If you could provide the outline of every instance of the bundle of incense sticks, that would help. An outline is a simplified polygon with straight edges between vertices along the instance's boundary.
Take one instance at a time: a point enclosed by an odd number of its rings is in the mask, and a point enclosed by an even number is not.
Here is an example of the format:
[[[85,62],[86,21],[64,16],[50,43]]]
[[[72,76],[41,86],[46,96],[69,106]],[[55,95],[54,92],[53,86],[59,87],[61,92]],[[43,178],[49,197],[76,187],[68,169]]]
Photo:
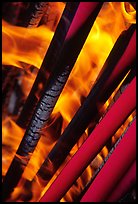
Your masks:
[[[61,172],[57,178],[47,191],[43,197],[40,201],[40,202],[47,201],[55,202],[59,201],[83,171],[99,152],[109,139],[121,125],[124,121],[130,114],[135,108],[136,104],[136,78],[134,78],[130,85],[129,85],[120,97],[111,108],[109,111],[96,127],[93,131],[88,138],[69,162],[67,164]],[[72,172],[71,169],[75,169]]]
[[[113,190],[118,183],[122,177],[128,170],[135,160],[136,156],[136,120],[134,120],[125,135],[115,149],[110,157],[107,161],[104,166],[95,179],[81,200],[81,202],[104,202]]]
[[[3,198],[4,200],[9,196],[16,186],[20,179],[25,167],[28,163],[30,159],[31,154],[34,150],[40,138],[40,132],[42,128],[46,125],[50,115],[63,88],[74,65],[93,24],[98,13],[103,3],[95,2],[73,2],[73,4],[68,2],[66,6],[54,36],[42,65],[40,69],[31,91],[28,97],[29,109],[30,111],[30,106],[34,112],[31,119],[27,128],[24,136],[20,144],[16,154],[4,179],[3,184]],[[52,73],[48,81],[46,81],[45,72],[46,67],[50,65]],[[41,97],[38,103],[38,97],[36,97],[36,92],[40,90],[38,88],[40,83],[42,84]],[[20,156],[24,156],[23,158],[24,162],[20,160]],[[72,51],[72,47],[76,48]],[[29,115],[28,110],[26,115]],[[17,172],[15,177],[14,172]]]
[[[125,55],[132,51],[129,47],[131,43],[135,43],[135,26],[132,25],[130,28],[119,37],[107,59],[95,83],[86,99],[82,105],[78,110],[57,142],[48,155],[43,164],[39,170],[37,174],[41,177],[48,183],[49,180],[60,166],[68,155],[70,151],[75,144],[81,136],[89,124],[92,123],[93,130],[101,116],[101,109],[103,105],[112,93],[117,86],[116,81],[112,77],[112,82],[109,86],[105,86],[106,83],[115,69],[117,69],[120,64],[120,61],[124,61]],[[120,78],[120,70],[119,73],[117,71],[115,79],[118,77],[120,80],[120,83],[123,78],[123,74]],[[127,68],[122,65],[122,69],[124,69],[124,73],[126,73]],[[134,49],[133,54],[132,61],[136,53]],[[48,172],[52,163],[53,169]],[[131,60],[129,58],[128,63],[128,67]],[[116,86],[113,85],[115,82]],[[115,62],[116,64],[112,63]]]

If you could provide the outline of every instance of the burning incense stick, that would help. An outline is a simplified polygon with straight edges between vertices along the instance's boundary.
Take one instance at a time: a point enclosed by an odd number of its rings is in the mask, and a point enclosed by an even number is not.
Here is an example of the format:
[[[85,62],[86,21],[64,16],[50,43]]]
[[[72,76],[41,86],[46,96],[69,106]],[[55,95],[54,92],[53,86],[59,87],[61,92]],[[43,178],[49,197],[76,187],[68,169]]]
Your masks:
[[[49,6],[49,3],[47,2],[32,2],[29,4],[28,13],[26,13],[25,18],[23,21],[24,22],[26,27],[37,27],[39,24],[42,18]],[[30,11],[32,12],[29,12]]]
[[[136,105],[136,78],[135,78],[120,97],[111,108],[109,111],[96,127],[78,151],[74,156],[67,164],[61,172],[57,178],[40,201],[42,202],[45,201],[51,201],[55,202],[59,201],[71,186],[73,183],[79,176],[99,152],[110,138],[134,109]],[[127,100],[127,104],[125,103]],[[70,170],[73,169],[73,171]],[[121,115],[120,113],[121,110]]]
[[[36,104],[38,100],[35,94],[36,94],[37,86],[38,88],[39,84],[44,82],[45,84],[46,79],[43,71],[43,63],[45,66],[45,62],[46,60],[48,65],[50,65],[51,62],[55,61],[55,60],[51,60],[52,57],[54,59],[54,56],[51,50],[51,48],[54,44],[57,46],[54,46],[56,51],[55,52],[54,51],[55,57],[57,53],[56,52],[57,51],[59,51],[59,48],[62,47],[62,37],[64,41],[66,35],[74,16],[79,4],[80,3],[74,3],[73,6],[69,3],[66,7],[65,9],[57,30],[55,34],[56,37],[54,37],[51,43],[51,45],[46,56],[48,56],[50,57],[45,58],[43,62],[42,67],[36,79],[33,87],[32,90],[29,95],[25,105],[24,107],[25,111],[23,109],[21,116],[17,122],[21,127],[23,126],[24,128],[23,121],[26,121],[26,115],[30,117],[31,113],[34,109],[34,104],[36,107]],[[15,157],[4,179],[3,184],[3,199],[6,199],[10,194],[13,190],[14,188],[17,184],[23,172],[23,168],[21,166],[21,161],[20,161]],[[39,141],[38,140],[37,136],[35,136],[35,140]],[[60,32],[60,28],[62,30],[64,30],[64,32]],[[18,172],[15,177],[14,172]],[[60,33],[62,33],[61,37],[60,38]],[[66,18],[67,22],[66,24],[65,20]],[[59,42],[61,43],[57,43],[57,39]],[[13,177],[14,177],[16,178],[14,180]],[[51,58],[50,56],[48,55],[51,55]],[[29,111],[30,109],[31,111],[31,112]],[[28,107],[29,104],[29,109]],[[65,28],[66,26],[66,30]],[[28,111],[28,115],[27,113]]]
[[[102,97],[101,95],[101,100],[104,100],[104,96],[109,94],[110,96],[110,93],[108,93],[106,88],[110,86],[112,86],[113,90],[115,88],[118,83],[119,85],[120,78],[124,78],[126,74],[129,69],[129,67],[133,66],[134,62],[135,64],[136,52],[136,32],[135,30],[130,41],[128,44],[127,49],[125,51],[123,55],[120,59],[118,64],[117,65],[116,69],[114,69],[111,75],[104,85],[103,90]]]
[[[50,76],[56,72],[57,72],[56,65],[64,45],[65,38],[66,36],[76,11],[79,5],[79,2],[78,2],[71,4],[72,3],[67,3],[60,20],[52,40],[45,56],[35,81],[33,85],[25,103],[22,111],[17,121],[18,125],[23,128],[27,128],[37,104],[40,97],[41,96],[44,89],[47,84],[46,69],[49,73]],[[39,86],[42,86],[41,91],[39,87]]]
[[[94,3],[81,3],[79,7],[79,2],[74,2],[72,3],[67,3],[66,10],[65,8],[66,13],[63,12],[63,14],[56,30],[54,36],[46,54],[36,79],[30,92],[26,102],[24,106],[20,116],[17,122],[21,127],[26,128],[30,121],[34,110],[38,102],[38,98],[40,98],[45,89],[49,89],[48,87],[51,82],[56,77],[60,74],[61,70],[63,71],[68,66],[71,71],[77,58],[80,51],[89,32],[102,5],[102,3],[92,2]],[[51,80],[46,81],[46,69],[51,77]],[[72,19],[76,10],[76,16],[71,24],[71,17]],[[40,92],[40,88],[39,90],[40,83],[42,88]],[[32,107],[30,110],[30,106]],[[78,6],[78,11],[77,9]]]
[[[42,67],[45,65],[50,65],[53,72],[47,83],[45,83],[46,79],[44,74],[45,68],[40,69],[38,76],[34,84],[34,87],[30,93],[32,104],[29,100],[29,110],[30,108],[34,109],[35,102],[39,100],[36,97],[36,92],[39,91],[37,86],[42,85],[43,89],[43,93],[32,117],[32,119],[20,144],[16,155],[13,160],[11,165],[4,179],[3,184],[4,191],[3,194],[3,199],[7,198],[13,190],[17,184],[23,172],[24,168],[27,164],[30,159],[30,155],[34,150],[37,144],[40,137],[40,131],[46,124],[60,94],[74,65],[84,43],[94,22],[97,15],[102,5],[98,2],[84,2],[78,3],[73,3],[73,9],[72,4],[68,3],[62,18],[55,34],[55,38],[53,38],[51,45],[47,54],[47,58],[45,58]],[[53,53],[53,46],[56,44],[54,48],[57,50]],[[64,29],[64,31],[61,37],[59,36]],[[82,18],[80,23],[79,21],[80,15]],[[74,50],[73,48],[73,52],[71,47],[75,45]],[[15,178],[14,172],[18,172],[17,173]],[[72,8],[72,11],[67,10]],[[81,12],[85,10],[85,13]],[[50,58],[53,57],[53,60]],[[58,35],[59,39],[57,37]]]
[[[98,123],[94,121],[97,119],[95,118],[100,119],[101,116],[100,109],[109,97],[109,92],[111,95],[114,90],[115,89],[111,89],[115,86],[108,87],[104,88],[105,82],[109,80],[108,79],[113,70],[117,67],[120,61],[120,57],[122,62],[122,60],[124,52],[126,53],[128,48],[127,46],[129,42],[133,39],[133,35],[135,30],[135,26],[131,26],[126,32],[121,35],[115,44],[108,58],[105,63],[101,72],[100,75],[96,81],[96,82],[83,104],[77,112],[63,133],[56,144],[53,148],[44,162],[38,173],[43,179],[47,181],[48,177],[50,179],[65,159],[69,153],[72,148],[85,130],[88,125],[92,120],[93,122],[93,128]],[[53,169],[53,173],[52,171],[49,172],[45,170],[49,168],[49,164],[50,166],[52,162]],[[103,86],[105,95],[103,100],[101,96],[103,96]],[[124,78],[118,77],[120,78],[120,82]],[[107,92],[108,94],[105,93]]]
[[[19,26],[28,27],[37,27],[42,17],[45,13],[47,10],[49,6],[49,2],[4,2],[3,7],[3,11],[5,20],[11,23],[12,24]]]
[[[98,4],[88,3],[89,9],[84,11],[88,11],[88,13],[82,15],[84,18],[82,25],[77,23],[83,8],[83,6],[87,3],[84,3],[84,5],[81,3],[79,8],[78,9],[70,27],[66,37],[67,41],[65,44],[60,56],[57,62],[56,66],[56,70],[50,78],[45,89],[43,94],[38,104],[34,113],[31,121],[28,127],[24,137],[18,149],[17,154],[25,156],[29,154],[27,153],[33,152],[34,149],[40,136],[39,134],[41,129],[45,126],[53,109],[65,84],[77,58],[83,45],[94,22],[96,15],[93,16],[93,12],[97,6]],[[73,52],[71,52],[73,44],[76,44],[76,50],[75,48]],[[83,30],[83,34],[82,36],[82,32]]]

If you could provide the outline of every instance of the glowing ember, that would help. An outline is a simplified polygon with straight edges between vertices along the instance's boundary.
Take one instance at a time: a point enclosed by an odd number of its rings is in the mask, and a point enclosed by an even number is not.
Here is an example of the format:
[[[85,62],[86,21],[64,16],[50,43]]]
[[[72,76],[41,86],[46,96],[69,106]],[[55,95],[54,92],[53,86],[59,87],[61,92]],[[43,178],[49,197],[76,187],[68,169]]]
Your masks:
[[[80,106],[84,99],[88,94],[95,81],[98,74],[110,52],[115,42],[122,31],[128,29],[131,23],[135,23],[135,11],[131,5],[127,3],[113,2],[111,3],[105,3],[94,24],[83,48],[80,54],[72,72],[58,101],[53,111],[50,121],[45,130],[42,131],[42,136],[33,154],[29,163],[24,172],[22,179],[12,195],[12,200],[21,201],[24,199],[20,194],[27,194],[26,190],[22,188],[26,180],[29,180],[31,184],[31,190],[32,196],[28,199],[31,201],[36,201],[40,196],[41,192],[44,188],[43,185],[43,181],[38,180],[36,177],[32,184],[31,181],[35,176],[42,163],[60,135],[64,130]],[[40,68],[43,59],[54,33],[50,23],[50,25],[42,25],[37,28],[24,28],[11,25],[3,20],[2,23],[2,65],[13,65],[20,68],[24,68],[23,63],[25,63]],[[3,157],[2,163],[3,167],[3,176],[5,175],[20,142],[24,132],[24,130],[20,129],[12,119],[7,118],[2,124],[3,133],[2,131]],[[108,155],[108,150],[105,146],[90,166],[88,167],[80,178],[76,182],[76,186],[75,184],[60,202],[68,201],[72,203],[74,195],[78,195],[91,177],[95,168],[100,165],[102,161],[102,157],[104,158]],[[27,96],[35,78],[34,74],[20,78],[20,82],[25,95]],[[76,152],[79,147],[87,137],[87,130],[83,136],[73,148],[70,153],[67,159],[70,159],[72,155]],[[60,16],[64,8],[62,3],[62,7],[59,2],[58,7],[53,9],[61,9]],[[54,178],[59,174],[60,169],[54,176]],[[115,137],[112,140],[113,144],[116,139]],[[107,108],[109,101],[105,105]],[[50,181],[46,188],[50,185],[51,181]]]

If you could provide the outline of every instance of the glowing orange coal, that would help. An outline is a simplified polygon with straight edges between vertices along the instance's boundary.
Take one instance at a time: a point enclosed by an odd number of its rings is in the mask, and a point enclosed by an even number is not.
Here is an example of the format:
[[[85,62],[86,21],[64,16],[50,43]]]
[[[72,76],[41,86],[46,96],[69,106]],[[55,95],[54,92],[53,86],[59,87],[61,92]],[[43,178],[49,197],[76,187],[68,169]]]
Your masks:
[[[22,180],[26,179],[31,182],[51,148],[55,144],[56,140],[53,140],[55,132],[51,128],[55,121],[61,116],[63,120],[60,133],[62,133],[80,106],[84,99],[88,94],[95,81],[97,76],[101,69],[113,46],[122,31],[127,29],[131,24],[135,22],[135,11],[131,5],[127,3],[117,2],[105,2],[94,24],[83,48],[77,60],[72,72],[54,109],[51,118],[51,123],[48,127],[42,134],[42,136],[33,154],[29,163],[24,172]],[[3,20],[2,23],[2,65],[13,65],[20,68],[25,68],[22,63],[25,63],[40,68],[43,59],[54,33],[50,26],[42,25],[37,28],[24,28],[11,25]],[[5,175],[12,159],[17,149],[23,135],[24,130],[20,129],[12,119],[12,118],[4,120],[2,125],[3,131],[2,139],[3,144],[2,151],[4,152],[3,157],[3,175]],[[76,185],[71,188],[70,190],[61,201],[62,202],[66,201],[73,202],[73,195],[78,195],[89,180],[93,173],[93,167],[89,166],[80,178],[76,181]],[[44,188],[41,182],[36,179],[32,182],[32,193],[33,195],[30,201],[37,201],[39,198],[41,193]],[[10,199],[13,201],[21,201],[22,198],[18,199],[18,195],[22,193],[22,181],[21,181]],[[73,148],[70,153],[69,159],[78,149],[87,136],[87,130],[83,136]],[[30,89],[34,81],[34,76],[22,79],[22,86],[26,87],[25,83],[29,83]],[[105,146],[102,151],[102,155],[106,156],[109,152]],[[101,155],[97,155],[97,160],[100,164],[103,160]],[[59,6],[53,9],[63,9],[63,4],[60,8],[60,3]],[[7,147],[8,143],[11,149],[9,151]],[[11,142],[11,135],[15,138]],[[24,92],[27,96],[29,90]],[[11,124],[7,126],[7,120]],[[98,164],[93,162],[93,166]],[[59,172],[59,171],[55,174],[55,178]],[[47,186],[47,189],[50,184],[51,180]],[[109,100],[106,105],[107,107]],[[15,136],[18,135],[18,138]]]

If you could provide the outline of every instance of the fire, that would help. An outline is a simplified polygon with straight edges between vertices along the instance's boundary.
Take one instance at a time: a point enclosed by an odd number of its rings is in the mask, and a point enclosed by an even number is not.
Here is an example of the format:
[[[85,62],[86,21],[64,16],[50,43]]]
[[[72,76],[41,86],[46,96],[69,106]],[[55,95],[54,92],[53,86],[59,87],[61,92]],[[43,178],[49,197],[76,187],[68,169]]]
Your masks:
[[[33,195],[30,199],[32,201],[36,201],[40,196],[42,190],[44,189],[43,182],[35,178],[32,183],[31,183],[42,163],[60,135],[64,130],[80,106],[83,101],[87,96],[96,79],[97,76],[101,69],[113,46],[122,31],[127,29],[131,24],[135,22],[135,11],[131,5],[127,3],[115,2],[110,3],[105,2],[94,24],[74,67],[61,95],[55,107],[51,116],[51,120],[46,129],[42,132],[42,136],[33,154],[29,163],[25,169],[22,179],[12,195],[12,199],[15,200],[21,201],[18,195],[22,193],[22,187],[26,181],[23,180],[28,180],[32,186],[31,190]],[[25,64],[32,65],[39,69],[43,59],[54,33],[52,25],[42,25],[37,28],[25,28],[11,25],[3,20],[2,21],[2,65],[13,65],[20,68],[26,68]],[[8,168],[17,149],[23,135],[24,131],[15,124],[12,119],[8,118],[2,123],[3,135],[3,175],[5,175]],[[105,146],[92,163],[84,172],[82,176],[76,181],[76,185],[72,187],[61,201],[62,202],[67,201],[72,202],[74,195],[77,196],[81,191],[92,176],[94,169],[99,166],[108,153],[108,149]],[[25,95],[27,95],[34,81],[35,77],[33,73],[30,79],[26,76],[20,79]],[[76,152],[86,138],[87,136],[87,130],[83,136],[73,148],[68,159]],[[14,140],[10,140],[10,147],[11,149],[9,153],[7,151],[8,141],[11,136],[15,136]],[[61,9],[60,14],[63,12],[63,3],[62,6],[54,7],[55,10]],[[59,174],[60,170],[54,175],[54,179]],[[29,84],[27,91],[25,83]],[[53,179],[53,178],[46,187],[47,189]],[[108,101],[105,106],[107,107],[110,101]],[[16,135],[20,135],[17,139]],[[115,137],[111,140],[115,141]],[[46,145],[49,148],[45,148]]]
[[[61,16],[62,13],[65,6],[64,3],[60,2],[54,2],[56,3],[51,3],[50,6],[52,10],[52,14],[50,15],[50,19],[47,19],[48,22],[47,25],[43,24],[37,28],[26,28],[12,25],[7,22],[3,20],[2,21],[2,64],[7,65],[12,65],[16,66],[20,68],[24,68],[23,67],[22,63],[27,63],[25,64],[33,65],[38,68],[40,68],[42,61],[50,43],[57,25]],[[52,15],[56,15],[56,22],[53,23]],[[45,22],[45,18],[43,21]]]
[[[2,171],[2,175],[5,175],[10,164],[16,152],[16,151],[21,139],[23,136],[24,131],[18,126],[16,124],[10,117],[7,117],[2,123],[2,144],[4,148],[2,148],[2,164],[3,166]],[[7,151],[8,149],[8,153]],[[19,136],[21,137],[18,137]]]
[[[74,115],[81,104],[81,102],[88,94],[95,81],[97,76],[100,71],[114,44],[118,37],[122,31],[127,29],[130,25],[130,20],[124,20],[125,13],[123,9],[123,15],[121,10],[122,6],[121,3],[110,3],[105,3],[95,22],[87,39],[79,56],[72,72],[60,97],[57,103],[53,112],[60,112],[67,121],[65,127]],[[134,10],[132,15],[134,16]],[[65,101],[69,101],[66,104]],[[85,82],[87,78],[87,83]],[[70,100],[67,99],[70,98]],[[132,22],[132,17],[131,20]],[[134,22],[134,17],[133,19]]]
[[[25,28],[11,25],[3,20],[2,21],[2,64],[9,65],[13,65],[18,67],[23,68],[22,64],[21,62],[33,65],[38,68],[40,68],[43,59],[53,35],[53,32],[43,25],[38,28]]]

